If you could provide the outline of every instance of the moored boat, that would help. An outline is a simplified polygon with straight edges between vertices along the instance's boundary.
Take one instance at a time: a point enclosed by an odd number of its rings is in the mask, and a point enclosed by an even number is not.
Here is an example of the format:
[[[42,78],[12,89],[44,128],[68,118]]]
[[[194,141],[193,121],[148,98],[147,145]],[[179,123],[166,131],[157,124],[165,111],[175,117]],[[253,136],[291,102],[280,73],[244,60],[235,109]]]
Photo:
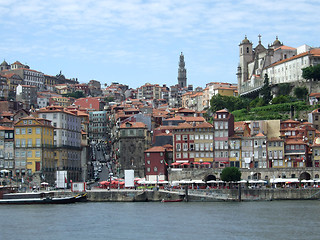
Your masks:
[[[65,204],[78,202],[82,202],[86,200],[86,193],[68,197],[54,197],[52,192],[41,192],[39,193],[15,193],[5,194],[3,195],[3,199],[0,199],[0,204]]]

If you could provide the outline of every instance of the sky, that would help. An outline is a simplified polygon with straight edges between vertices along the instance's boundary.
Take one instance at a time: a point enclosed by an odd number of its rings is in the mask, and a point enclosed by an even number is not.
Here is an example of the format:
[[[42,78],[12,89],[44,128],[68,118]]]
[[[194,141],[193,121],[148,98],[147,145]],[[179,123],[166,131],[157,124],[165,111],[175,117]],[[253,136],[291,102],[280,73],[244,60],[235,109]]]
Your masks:
[[[86,83],[93,79],[100,81],[102,85],[117,82],[136,88],[148,83],[171,86],[177,84],[179,56],[183,51],[187,72],[187,84],[203,87],[210,82],[220,82],[237,83],[236,73],[239,62],[239,43],[247,36],[255,47],[258,43],[258,35],[261,34],[261,41],[265,47],[273,42],[277,36],[287,46],[296,47],[306,44],[313,47],[320,47],[319,27],[320,19],[320,0],[314,0],[218,0],[152,0],[41,0],[0,0],[0,64],[4,59],[10,64],[17,60],[33,69],[49,75],[55,75],[62,71],[66,78],[78,78],[79,82]]]

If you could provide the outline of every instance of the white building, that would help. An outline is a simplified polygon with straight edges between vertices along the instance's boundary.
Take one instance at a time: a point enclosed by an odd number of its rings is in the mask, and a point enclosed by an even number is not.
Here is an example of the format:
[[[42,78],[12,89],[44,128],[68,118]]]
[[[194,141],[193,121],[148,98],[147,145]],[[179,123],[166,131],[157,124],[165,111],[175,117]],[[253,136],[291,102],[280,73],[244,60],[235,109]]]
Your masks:
[[[63,107],[59,106],[49,106],[39,110],[38,113],[40,118],[51,120],[54,128],[55,126],[54,135],[54,144],[57,149],[55,158],[56,157],[58,161],[58,170],[68,170],[68,178],[74,181],[78,181],[82,179],[81,174],[81,117],[80,117],[73,113],[64,109]]]
[[[284,45],[277,38],[273,43],[266,48],[261,43],[261,37],[259,34],[259,44],[254,49],[252,43],[246,37],[239,45],[239,54],[240,60],[237,72],[238,80],[238,85],[239,95],[246,95],[260,90],[264,84],[264,77],[266,73],[269,78],[269,85],[276,85],[282,83],[306,83],[306,80],[302,76],[302,69],[312,65],[320,64],[320,48],[312,48],[307,45],[303,45],[297,48],[289,47]]]

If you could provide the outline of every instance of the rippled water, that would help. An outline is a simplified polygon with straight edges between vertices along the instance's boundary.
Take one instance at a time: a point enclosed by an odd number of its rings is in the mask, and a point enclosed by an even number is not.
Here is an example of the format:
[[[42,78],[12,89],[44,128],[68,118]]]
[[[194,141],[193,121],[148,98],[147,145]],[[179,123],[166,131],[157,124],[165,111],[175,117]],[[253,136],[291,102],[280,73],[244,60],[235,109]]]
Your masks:
[[[36,205],[10,206],[0,205],[0,239],[66,239],[70,240],[75,239],[173,239],[284,239],[320,239],[319,232],[320,214],[320,201],[272,201],[270,202],[223,202],[201,203],[104,203],[81,203],[65,205]]]

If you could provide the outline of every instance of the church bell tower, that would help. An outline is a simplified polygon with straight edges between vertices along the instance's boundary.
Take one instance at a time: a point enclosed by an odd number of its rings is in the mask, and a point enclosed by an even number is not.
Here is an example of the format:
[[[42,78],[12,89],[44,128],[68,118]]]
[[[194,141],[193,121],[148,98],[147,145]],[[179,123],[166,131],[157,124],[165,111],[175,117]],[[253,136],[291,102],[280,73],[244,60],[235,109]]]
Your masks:
[[[180,58],[178,72],[178,84],[180,88],[183,88],[187,86],[187,82],[186,71],[185,67],[184,56],[182,52],[181,51]]]

